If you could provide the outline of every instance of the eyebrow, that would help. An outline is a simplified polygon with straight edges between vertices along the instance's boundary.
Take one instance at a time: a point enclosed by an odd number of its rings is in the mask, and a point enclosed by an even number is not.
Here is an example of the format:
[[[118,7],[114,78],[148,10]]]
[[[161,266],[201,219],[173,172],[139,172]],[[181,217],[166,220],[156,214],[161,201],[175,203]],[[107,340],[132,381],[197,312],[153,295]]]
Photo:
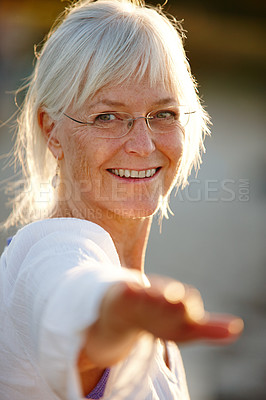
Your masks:
[[[168,98],[164,98],[159,100],[152,104],[155,106],[158,105],[158,106],[162,105],[166,105],[172,103],[177,103],[177,99],[173,97],[166,97]]]
[[[90,106],[90,108],[94,107],[97,105],[101,104],[106,105],[112,107],[125,107],[128,105],[122,102],[106,99],[102,99],[104,100],[99,100],[98,102],[94,103]],[[152,106],[156,107],[157,106],[166,105],[172,103],[177,103],[177,100],[173,97],[167,97],[154,102]]]

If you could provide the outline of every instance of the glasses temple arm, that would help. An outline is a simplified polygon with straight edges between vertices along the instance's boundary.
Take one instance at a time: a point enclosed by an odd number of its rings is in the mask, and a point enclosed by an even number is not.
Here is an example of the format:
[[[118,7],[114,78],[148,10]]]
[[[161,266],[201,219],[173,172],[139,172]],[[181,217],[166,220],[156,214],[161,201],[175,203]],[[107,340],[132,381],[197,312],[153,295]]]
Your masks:
[[[63,115],[72,120],[75,122],[85,125],[92,124],[92,122],[83,122],[75,119],[64,113],[63,114]]]

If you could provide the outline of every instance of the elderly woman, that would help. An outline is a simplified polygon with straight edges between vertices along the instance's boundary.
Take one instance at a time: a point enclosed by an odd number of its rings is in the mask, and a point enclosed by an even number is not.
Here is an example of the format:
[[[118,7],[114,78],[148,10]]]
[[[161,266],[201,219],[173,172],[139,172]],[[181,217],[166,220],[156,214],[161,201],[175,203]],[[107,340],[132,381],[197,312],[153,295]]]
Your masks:
[[[241,333],[242,321],[234,316],[213,316],[205,312],[199,293],[190,287],[164,277],[148,278],[144,273],[145,254],[152,218],[157,213],[167,217],[168,199],[173,186],[184,185],[193,166],[198,166],[208,119],[199,102],[182,45],[182,31],[161,12],[136,1],[120,0],[83,0],[72,6],[49,35],[37,60],[19,120],[16,154],[20,159],[25,177],[25,188],[14,201],[13,212],[6,223],[6,227],[19,223],[25,225],[12,239],[1,258],[1,312],[0,400],[54,400],[58,399],[77,400],[83,397],[94,399],[155,399],[168,400],[189,398],[181,359],[175,343],[204,339],[231,341]],[[49,181],[55,189],[45,199],[43,191]]]

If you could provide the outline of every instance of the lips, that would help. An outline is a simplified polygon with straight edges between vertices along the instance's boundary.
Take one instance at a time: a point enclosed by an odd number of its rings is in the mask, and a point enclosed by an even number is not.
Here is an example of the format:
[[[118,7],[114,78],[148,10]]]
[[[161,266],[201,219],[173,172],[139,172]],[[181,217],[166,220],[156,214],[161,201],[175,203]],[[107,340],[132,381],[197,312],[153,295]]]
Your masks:
[[[125,178],[132,178],[139,179],[148,178],[154,176],[156,173],[160,168],[159,166],[159,168],[155,168],[142,170],[136,171],[138,170],[122,169],[108,169],[109,172],[117,176],[119,176]]]

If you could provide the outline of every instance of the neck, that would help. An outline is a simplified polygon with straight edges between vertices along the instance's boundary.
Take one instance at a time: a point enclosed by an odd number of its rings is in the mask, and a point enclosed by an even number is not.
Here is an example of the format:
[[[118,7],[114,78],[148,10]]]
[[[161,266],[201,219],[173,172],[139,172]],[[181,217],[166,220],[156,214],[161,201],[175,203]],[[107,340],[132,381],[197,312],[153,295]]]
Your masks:
[[[126,218],[113,214],[110,218],[110,213],[108,213],[108,217],[104,218],[100,212],[101,217],[97,219],[97,213],[92,213],[92,218],[84,218],[83,214],[78,215],[75,213],[75,218],[86,219],[99,225],[109,233],[114,243],[122,266],[131,269],[136,269],[143,273],[144,271],[145,254],[152,221],[152,217],[138,218]],[[71,217],[73,216],[70,211],[70,207],[61,203],[53,217]]]
[[[99,223],[111,236],[113,240],[117,250],[120,260],[122,266],[127,268],[134,269],[144,272],[145,255],[152,221],[152,217],[147,217],[149,218],[136,219],[124,221],[119,221],[120,223],[115,227],[114,224],[108,226],[104,220],[104,224]]]

